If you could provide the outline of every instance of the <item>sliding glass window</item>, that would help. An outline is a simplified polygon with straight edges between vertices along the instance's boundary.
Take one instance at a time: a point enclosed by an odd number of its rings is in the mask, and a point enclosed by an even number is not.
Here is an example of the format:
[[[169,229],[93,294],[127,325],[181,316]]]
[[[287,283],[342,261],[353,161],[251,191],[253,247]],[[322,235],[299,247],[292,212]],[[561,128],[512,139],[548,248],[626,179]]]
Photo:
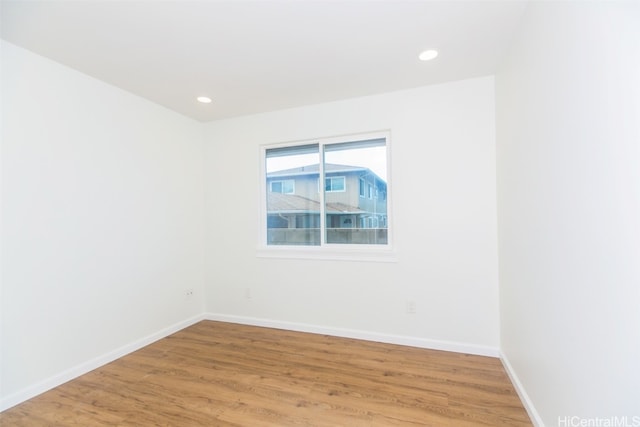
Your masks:
[[[388,194],[388,137],[385,133],[322,139],[316,141],[263,147],[264,174],[263,179],[263,233],[265,246],[306,246],[357,245],[362,248],[368,245],[383,246],[389,245]]]

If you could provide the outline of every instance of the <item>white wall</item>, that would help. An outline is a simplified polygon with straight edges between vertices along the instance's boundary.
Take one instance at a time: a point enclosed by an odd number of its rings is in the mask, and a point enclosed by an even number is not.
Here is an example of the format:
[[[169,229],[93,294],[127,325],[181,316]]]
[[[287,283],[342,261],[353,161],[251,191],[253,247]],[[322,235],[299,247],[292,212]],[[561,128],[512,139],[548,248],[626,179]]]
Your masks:
[[[319,331],[486,354],[497,354],[498,342],[496,213],[495,202],[494,86],[490,77],[201,125],[3,41],[2,46],[3,127],[2,132],[3,273],[1,407],[7,407],[126,352],[205,312],[229,320],[263,322],[294,328],[310,326]],[[259,144],[375,130],[391,129],[397,263],[310,261],[257,258]],[[417,314],[405,314],[408,299],[417,302]],[[194,299],[183,298],[186,288],[197,290]],[[206,159],[202,161],[203,130],[206,135]],[[209,244],[204,258],[202,229]],[[251,299],[244,298],[246,288],[251,288]],[[208,203],[204,210],[204,186]]]
[[[501,336],[502,350],[528,398],[528,404],[538,422],[553,426],[566,417],[596,418],[640,416],[640,15],[637,3],[591,2],[534,2],[529,7],[507,59],[496,77],[498,206],[500,277]]]
[[[203,312],[203,214],[202,125],[129,94],[2,41],[2,184],[2,269],[2,407],[6,407],[78,372],[78,366],[91,367],[91,362],[107,355],[119,355],[118,351]],[[199,296],[186,300],[183,291],[192,287]]]
[[[498,354],[497,236],[495,186],[494,79],[487,77],[387,94],[215,122],[206,125],[206,155],[207,295],[206,308],[214,318],[371,338],[482,353]],[[383,129],[391,130],[393,221],[398,254],[396,263],[313,260],[266,259],[257,257],[259,213],[259,145],[263,144],[372,131]],[[416,301],[417,314],[406,315],[406,300]],[[251,299],[244,298],[247,287],[251,293]]]

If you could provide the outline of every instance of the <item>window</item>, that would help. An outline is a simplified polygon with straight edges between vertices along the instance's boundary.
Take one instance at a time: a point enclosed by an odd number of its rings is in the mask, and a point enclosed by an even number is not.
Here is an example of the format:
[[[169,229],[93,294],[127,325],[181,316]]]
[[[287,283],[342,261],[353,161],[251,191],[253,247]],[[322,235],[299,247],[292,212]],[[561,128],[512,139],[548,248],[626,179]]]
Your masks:
[[[295,193],[294,186],[295,180],[283,180],[277,181],[270,181],[270,191],[275,193],[290,194]]]
[[[314,247],[324,250],[339,248],[371,248],[390,249],[389,223],[387,155],[388,151],[388,135],[384,133],[322,139],[317,141],[262,146],[263,174],[263,195],[261,215],[261,246],[268,248]],[[322,189],[319,185],[320,181],[326,183]]]
[[[341,192],[345,191],[345,177],[327,177],[325,180],[325,192]]]

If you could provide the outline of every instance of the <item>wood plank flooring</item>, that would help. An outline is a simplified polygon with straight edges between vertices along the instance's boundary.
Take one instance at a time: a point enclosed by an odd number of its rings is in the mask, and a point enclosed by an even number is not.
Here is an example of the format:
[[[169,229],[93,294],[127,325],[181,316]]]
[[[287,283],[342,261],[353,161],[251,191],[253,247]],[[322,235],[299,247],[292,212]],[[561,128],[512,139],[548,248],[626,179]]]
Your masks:
[[[0,426],[341,426],[531,426],[530,421],[499,360],[492,358],[249,326],[209,321],[203,321],[1,413]]]

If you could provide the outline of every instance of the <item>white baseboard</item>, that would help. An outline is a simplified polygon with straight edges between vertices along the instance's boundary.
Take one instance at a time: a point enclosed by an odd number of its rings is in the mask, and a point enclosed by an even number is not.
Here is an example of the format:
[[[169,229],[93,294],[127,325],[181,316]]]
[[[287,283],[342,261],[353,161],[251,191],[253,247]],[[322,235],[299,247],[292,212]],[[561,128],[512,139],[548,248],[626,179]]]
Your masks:
[[[422,348],[502,358],[505,367],[526,407],[529,412],[528,399],[523,398],[518,384],[514,378],[507,361],[497,348],[479,345],[380,333],[368,331],[339,328],[259,318],[213,313],[204,313],[177,323],[136,341],[76,366],[6,397],[0,399],[0,412],[5,410],[113,361],[202,320],[210,320],[296,331],[327,335]]]
[[[10,408],[29,399],[102,366],[176,332],[200,321],[205,319],[204,315],[200,314],[170,326],[136,341],[76,366],[38,383],[19,391],[0,400],[0,412]]]
[[[500,357],[499,349],[494,347],[463,343],[435,340],[406,336],[386,334],[374,332],[314,325],[301,323],[267,319],[215,313],[205,313],[205,319],[209,320],[257,326],[327,335],[393,344],[403,345],[421,348],[471,354],[494,357]]]
[[[541,418],[524,388],[508,359],[504,353],[500,350],[500,358],[507,373],[530,418],[535,427],[544,427],[544,423]]]

